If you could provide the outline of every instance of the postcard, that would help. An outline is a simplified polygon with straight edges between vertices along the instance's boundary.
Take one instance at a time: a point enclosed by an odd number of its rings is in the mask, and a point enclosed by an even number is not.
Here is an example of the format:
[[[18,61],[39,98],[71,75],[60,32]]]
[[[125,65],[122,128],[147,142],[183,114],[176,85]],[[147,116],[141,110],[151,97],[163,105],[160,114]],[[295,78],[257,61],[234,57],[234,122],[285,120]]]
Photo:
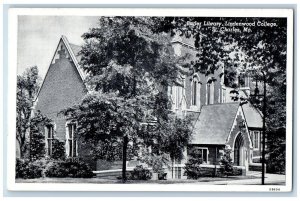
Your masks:
[[[14,191],[211,191],[252,192],[289,192],[292,188],[292,149],[293,53],[293,9],[215,9],[79,8],[10,8],[9,13],[8,50],[8,134],[7,149],[8,189]]]

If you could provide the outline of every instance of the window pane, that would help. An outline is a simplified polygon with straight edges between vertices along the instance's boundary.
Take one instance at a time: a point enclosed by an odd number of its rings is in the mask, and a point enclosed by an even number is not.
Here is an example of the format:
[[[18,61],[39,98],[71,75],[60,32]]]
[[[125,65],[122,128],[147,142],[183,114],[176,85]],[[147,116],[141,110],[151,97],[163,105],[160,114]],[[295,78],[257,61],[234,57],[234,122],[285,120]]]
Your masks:
[[[72,140],[74,141],[73,145],[74,143],[73,153],[73,157],[74,157],[78,156],[76,154],[77,144],[76,140]]]
[[[53,126],[49,125],[47,127],[47,137],[49,138],[53,138]]]
[[[197,99],[197,83],[195,80],[193,83],[193,105],[196,105]]]
[[[48,150],[47,154],[50,155],[52,154],[52,140],[50,139],[47,140],[48,146]]]
[[[207,163],[207,149],[203,149],[203,161]]]
[[[72,157],[73,156],[72,153],[73,148],[72,144],[72,140],[68,140],[69,148],[69,156]]]
[[[210,96],[211,91],[211,87],[209,83],[207,86],[207,104],[210,104],[210,98],[211,94]]]
[[[69,139],[72,139],[72,125],[70,123],[68,126]]]

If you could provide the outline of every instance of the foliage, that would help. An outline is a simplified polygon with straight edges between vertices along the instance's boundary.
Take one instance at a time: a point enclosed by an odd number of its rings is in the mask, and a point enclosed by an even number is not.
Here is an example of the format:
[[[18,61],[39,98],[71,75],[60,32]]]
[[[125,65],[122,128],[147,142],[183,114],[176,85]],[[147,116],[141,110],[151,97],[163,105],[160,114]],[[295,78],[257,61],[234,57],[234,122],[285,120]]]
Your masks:
[[[141,145],[146,147],[157,146],[160,152],[169,152],[174,158],[188,140],[190,135],[187,121],[171,117],[170,106],[166,91],[167,87],[175,83],[178,75],[178,64],[184,59],[175,56],[170,42],[170,36],[163,34],[154,34],[149,27],[152,18],[146,17],[100,17],[99,26],[82,35],[85,41],[81,51],[82,57],[80,64],[88,76],[86,80],[91,92],[85,96],[81,103],[62,111],[68,118],[78,120],[77,133],[87,142],[93,144],[96,156],[106,160],[120,160],[121,151],[120,147],[123,145],[123,139],[128,138],[128,142],[133,142],[132,146],[125,145],[127,155],[131,158],[138,155],[137,147]],[[154,145],[155,139],[161,143]]]
[[[30,146],[29,144],[30,150],[30,159],[33,160],[37,160],[45,157],[46,152],[45,151],[45,138],[43,134],[44,133],[38,133],[32,131],[32,130],[29,132],[32,132],[31,137]]]
[[[48,177],[57,177],[61,178],[63,177],[82,178],[90,178],[94,176],[94,175],[90,167],[84,162],[80,160],[74,160],[68,159],[70,160],[60,161],[54,161],[48,164],[51,164],[49,165],[48,165],[45,171],[45,175]]]
[[[149,165],[152,169],[154,173],[160,173],[160,174],[165,172],[164,167],[168,167],[169,159],[169,157],[165,154],[157,155],[153,153],[150,153],[143,155],[143,159],[140,161],[144,162]]]
[[[268,142],[268,153],[267,168],[267,172],[274,173],[281,173],[285,174],[285,170],[286,162],[285,163],[286,153],[285,140],[283,140],[285,136],[285,129],[278,129],[277,131],[269,132],[268,135],[268,140],[272,142]]]
[[[130,175],[129,179],[134,180],[147,180],[151,179],[152,175],[149,169],[145,168],[141,165],[139,165],[134,168],[134,169],[130,174]]]
[[[43,131],[44,131],[44,127],[52,122],[52,120],[43,115],[39,112],[37,112],[30,122],[30,141],[29,145],[30,155],[29,159],[32,160],[36,160],[45,157],[45,137]]]
[[[39,178],[43,176],[43,170],[45,166],[45,162],[44,164],[43,161],[36,161],[32,162],[27,159],[16,159],[16,178],[30,179]]]
[[[21,75],[17,75],[17,105],[16,103],[17,116],[16,123],[17,121],[16,138],[18,143],[20,147],[20,150],[21,158],[25,157],[25,156],[28,150],[28,130],[30,126],[30,122],[31,112],[33,104],[34,99],[37,93],[40,84],[38,72],[38,68],[36,66],[28,68],[27,68],[25,72]]]
[[[58,139],[54,139],[52,142],[52,153],[51,158],[57,160],[64,160],[65,158],[65,146],[64,142],[59,141]]]
[[[189,156],[188,162],[186,163],[184,168],[185,170],[185,174],[186,174],[188,179],[197,179],[201,177],[202,173],[202,171],[200,165],[201,165],[203,161],[202,161],[201,157],[198,157],[201,155],[200,150],[196,149],[195,149],[193,150],[192,150]]]
[[[221,171],[222,174],[227,176],[232,175],[234,171],[233,167],[233,163],[232,159],[230,155],[231,153],[231,149],[229,149],[225,148],[224,153],[224,155],[222,156],[220,161]]]

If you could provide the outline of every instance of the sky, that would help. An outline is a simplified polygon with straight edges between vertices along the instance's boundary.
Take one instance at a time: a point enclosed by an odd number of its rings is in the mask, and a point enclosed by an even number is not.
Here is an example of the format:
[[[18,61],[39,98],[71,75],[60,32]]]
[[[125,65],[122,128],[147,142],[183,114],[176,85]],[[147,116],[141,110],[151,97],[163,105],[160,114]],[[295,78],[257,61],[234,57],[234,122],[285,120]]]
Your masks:
[[[18,21],[18,36],[17,47],[18,45],[17,54],[17,71],[18,75],[22,74],[26,68],[33,66],[37,66],[39,70],[39,73],[42,78],[44,77],[50,64],[52,58],[54,54],[59,41],[61,35],[65,35],[69,42],[78,45],[83,45],[83,40],[81,37],[83,33],[87,32],[89,28],[96,27],[99,17],[87,16],[35,16],[27,16],[19,16]]]

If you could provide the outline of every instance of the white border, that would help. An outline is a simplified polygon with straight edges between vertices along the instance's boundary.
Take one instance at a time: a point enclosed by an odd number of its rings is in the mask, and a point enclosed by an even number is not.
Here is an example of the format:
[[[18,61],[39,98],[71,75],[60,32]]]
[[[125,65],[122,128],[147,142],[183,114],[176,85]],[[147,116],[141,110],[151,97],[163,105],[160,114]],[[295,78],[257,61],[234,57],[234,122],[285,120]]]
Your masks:
[[[9,13],[8,54],[8,112],[7,116],[8,128],[8,151],[7,159],[8,180],[7,182],[8,190],[23,191],[117,191],[209,191],[213,192],[218,191],[243,192],[269,192],[269,188],[280,188],[280,192],[289,192],[292,188],[292,110],[293,88],[293,13],[292,9],[162,9],[157,9],[123,8],[125,9],[97,8],[92,9],[86,8],[54,8],[56,9],[48,8],[10,8]],[[80,184],[41,183],[15,183],[15,157],[16,109],[16,88],[17,62],[17,31],[18,23],[17,19],[18,15],[44,15],[53,16],[57,15],[74,16],[99,16],[99,12],[103,16],[112,16],[119,15],[126,16],[187,16],[210,17],[287,17],[287,24],[288,28],[287,35],[288,40],[287,43],[287,114],[286,159],[287,163],[286,172],[286,186],[274,185],[212,185],[178,184],[174,185],[148,184]]]

